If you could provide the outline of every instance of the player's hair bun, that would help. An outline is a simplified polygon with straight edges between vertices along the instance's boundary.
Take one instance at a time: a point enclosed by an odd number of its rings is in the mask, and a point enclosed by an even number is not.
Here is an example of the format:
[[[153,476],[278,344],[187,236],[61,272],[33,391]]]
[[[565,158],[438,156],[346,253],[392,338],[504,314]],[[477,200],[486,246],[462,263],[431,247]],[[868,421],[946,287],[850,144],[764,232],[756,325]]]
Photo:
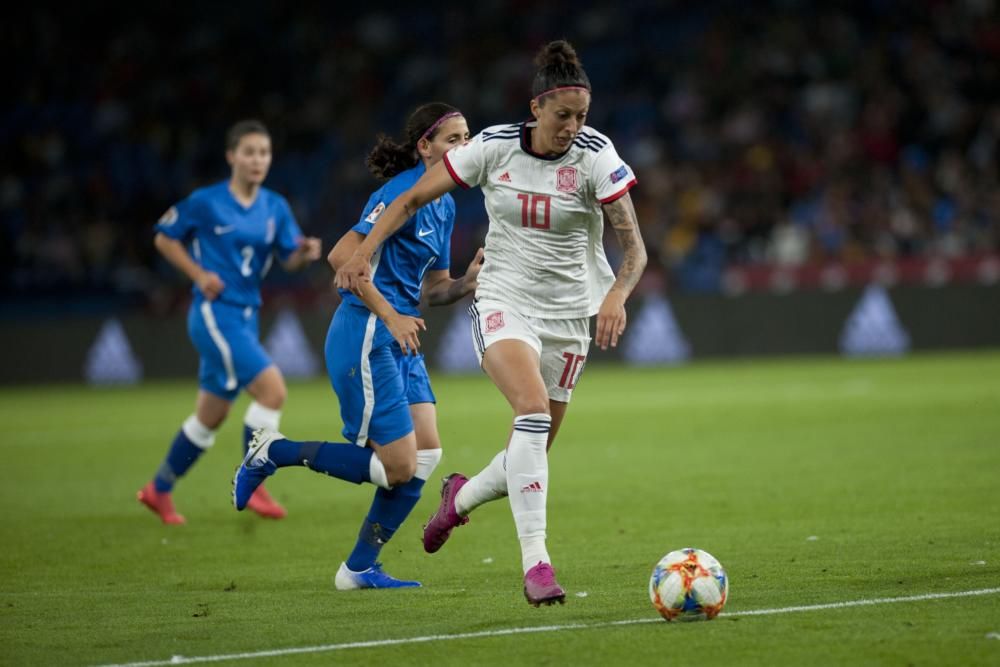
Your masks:
[[[459,112],[456,108],[442,102],[432,102],[421,106],[414,110],[408,118],[404,130],[404,137],[402,141],[398,141],[385,134],[379,134],[376,138],[376,144],[370,152],[366,161],[369,171],[379,180],[386,180],[418,164],[419,160],[416,150],[419,140],[430,131],[427,138],[433,139],[437,132],[435,125],[447,114]]]
[[[556,67],[561,66],[582,67],[581,63],[574,48],[566,40],[557,40],[544,45],[536,56],[535,61],[535,65],[539,68]]]
[[[532,83],[532,97],[537,98],[547,92],[562,87],[583,87],[590,91],[591,87],[588,77],[574,48],[566,40],[555,40],[542,47],[535,58],[535,63],[538,68]],[[540,104],[544,103],[543,99]]]

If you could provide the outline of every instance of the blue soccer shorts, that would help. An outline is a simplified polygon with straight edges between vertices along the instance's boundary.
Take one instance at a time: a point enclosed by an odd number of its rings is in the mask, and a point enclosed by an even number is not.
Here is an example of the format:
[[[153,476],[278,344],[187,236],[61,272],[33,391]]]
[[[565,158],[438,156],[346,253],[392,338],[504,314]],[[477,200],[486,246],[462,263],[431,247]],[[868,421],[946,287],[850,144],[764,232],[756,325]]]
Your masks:
[[[325,344],[326,365],[331,384],[339,399],[344,438],[360,446],[365,446],[369,439],[381,445],[396,441],[414,430],[409,407],[412,403],[437,402],[431,389],[423,356],[404,355],[388,330],[376,316],[364,308],[343,303],[337,310],[331,322]]]
[[[188,313],[188,330],[190,338],[200,356],[199,375],[199,387],[229,401],[233,401],[241,389],[251,383],[261,372],[273,363],[260,342],[258,312],[257,308],[195,298]]]

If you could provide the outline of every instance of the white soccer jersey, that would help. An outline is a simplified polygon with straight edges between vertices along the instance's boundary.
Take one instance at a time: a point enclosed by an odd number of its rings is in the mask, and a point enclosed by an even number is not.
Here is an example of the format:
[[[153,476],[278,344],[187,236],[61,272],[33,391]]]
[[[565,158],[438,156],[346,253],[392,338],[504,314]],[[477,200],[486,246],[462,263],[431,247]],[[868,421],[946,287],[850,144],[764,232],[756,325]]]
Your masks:
[[[631,168],[623,162],[607,137],[586,126],[581,130],[566,153],[553,158],[537,155],[530,150],[530,130],[536,122],[488,127],[469,142],[448,152],[443,159],[453,179],[463,188],[481,186],[490,223],[485,245],[485,261],[478,279],[476,297],[510,304],[524,315],[541,318],[580,318],[595,315],[615,279],[603,249],[603,205],[623,196],[637,182]]]

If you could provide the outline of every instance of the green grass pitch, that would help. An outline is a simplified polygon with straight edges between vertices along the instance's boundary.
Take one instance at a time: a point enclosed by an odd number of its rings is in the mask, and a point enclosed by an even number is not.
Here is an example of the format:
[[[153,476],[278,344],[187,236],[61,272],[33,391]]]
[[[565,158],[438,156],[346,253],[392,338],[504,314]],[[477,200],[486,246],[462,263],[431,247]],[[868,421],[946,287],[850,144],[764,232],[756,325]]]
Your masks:
[[[0,390],[3,423],[0,543],[0,665],[94,665],[233,655],[218,664],[616,665],[620,664],[817,665],[1000,665],[1000,593],[791,612],[790,607],[1000,588],[1000,352],[916,356],[883,362],[810,359],[704,363],[669,369],[588,368],[550,457],[549,546],[561,582],[569,591],[566,606],[532,609],[522,598],[518,544],[506,500],[482,507],[439,553],[429,557],[420,547],[420,527],[437,503],[440,476],[453,470],[474,473],[502,446],[512,418],[502,398],[484,376],[434,377],[445,457],[413,515],[382,553],[388,572],[424,582],[422,590],[336,592],[331,579],[351,546],[373,491],[302,469],[283,469],[268,485],[290,514],[277,523],[233,510],[229,495],[246,397],[239,400],[216,445],[175,489],[175,501],[189,525],[165,527],[134,499],[161,461],[172,435],[193,406],[194,380],[103,391],[63,385]],[[652,566],[667,550],[698,546],[719,558],[731,577],[731,597],[722,617],[707,623],[659,622],[645,590]],[[324,381],[291,384],[282,431],[302,439],[339,439],[340,420],[334,396]],[[739,614],[774,609],[771,615]]]

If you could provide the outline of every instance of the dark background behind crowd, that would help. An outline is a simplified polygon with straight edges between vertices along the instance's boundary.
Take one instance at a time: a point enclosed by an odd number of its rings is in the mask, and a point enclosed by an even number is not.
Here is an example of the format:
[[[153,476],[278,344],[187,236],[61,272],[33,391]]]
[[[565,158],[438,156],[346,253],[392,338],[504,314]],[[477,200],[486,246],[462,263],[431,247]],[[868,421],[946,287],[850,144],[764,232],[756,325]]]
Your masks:
[[[376,182],[365,169],[365,157],[378,130],[398,135],[407,113],[418,103],[440,99],[463,109],[474,132],[491,124],[526,119],[534,52],[546,41],[564,36],[576,46],[594,87],[589,124],[609,136],[640,177],[633,196],[650,254],[649,284],[671,290],[718,292],[727,267],[971,256],[1000,251],[1000,20],[993,0],[850,3],[850,10],[816,2],[532,2],[485,0],[463,4],[292,5],[249,0],[241,3],[90,5],[17,10],[1,28],[7,64],[0,113],[0,288],[4,310],[17,316],[84,308],[173,310],[186,296],[185,280],[155,255],[151,229],[159,214],[193,189],[228,176],[223,145],[224,130],[239,118],[260,117],[274,133],[275,159],[267,185],[288,197],[305,233],[322,237],[327,250],[355,220]],[[453,268],[460,273],[485,235],[486,219],[478,191],[459,194],[459,221],[453,244]],[[330,270],[322,262],[301,276],[274,275],[272,284],[307,294],[329,293]],[[617,245],[606,244],[614,265]]]

